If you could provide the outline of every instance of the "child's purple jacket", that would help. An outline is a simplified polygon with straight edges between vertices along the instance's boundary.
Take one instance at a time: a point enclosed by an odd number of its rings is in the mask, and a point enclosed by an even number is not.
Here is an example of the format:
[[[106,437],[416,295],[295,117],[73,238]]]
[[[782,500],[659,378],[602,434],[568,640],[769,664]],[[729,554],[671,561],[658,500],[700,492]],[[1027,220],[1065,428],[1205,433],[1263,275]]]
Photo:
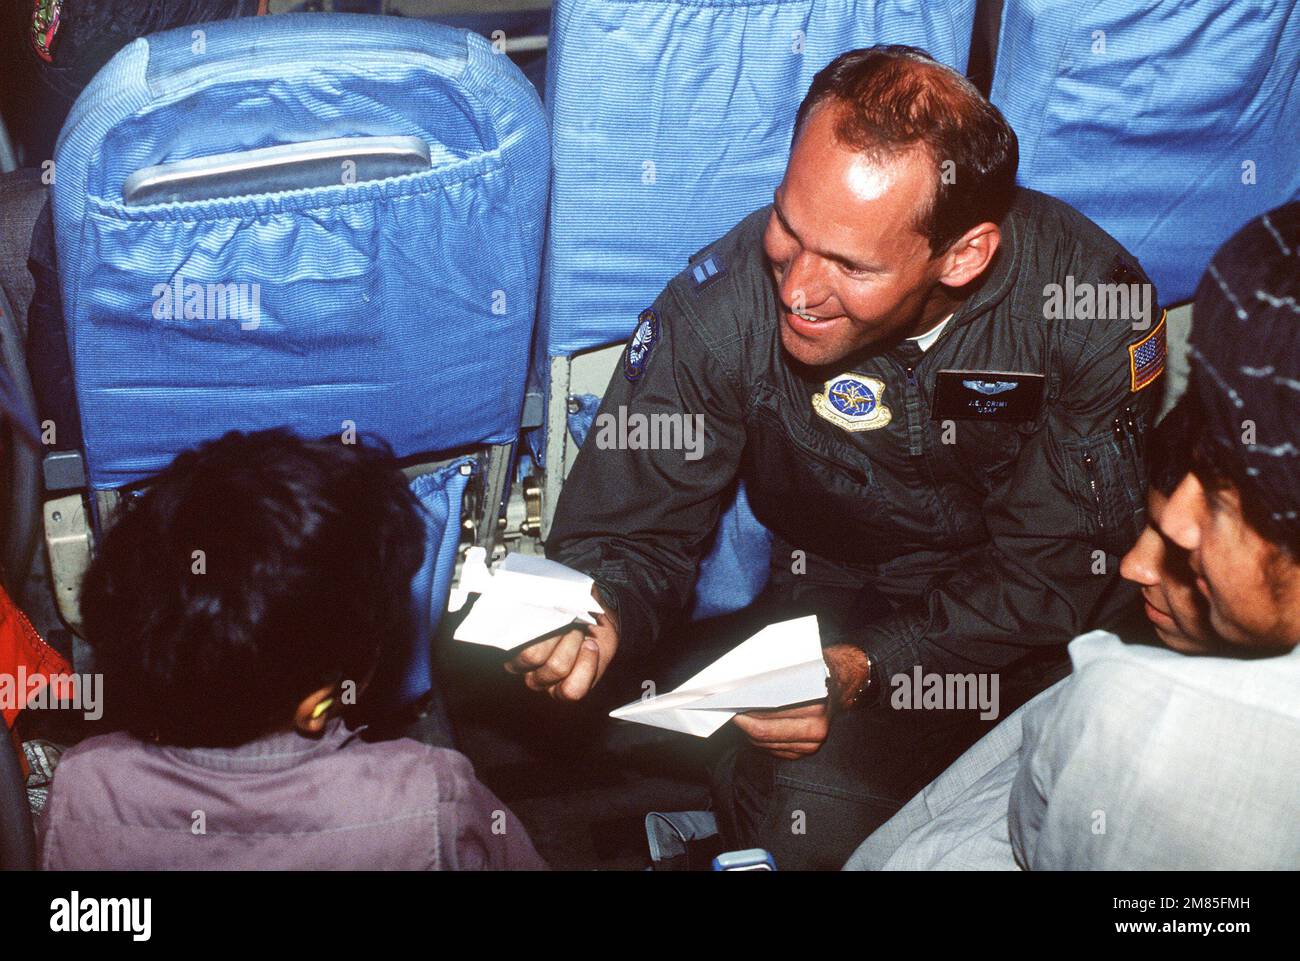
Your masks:
[[[516,817],[475,776],[470,762],[459,753],[404,739],[367,744],[335,719],[318,741],[293,732],[272,735],[236,748],[176,748],[149,743],[120,732],[88,739],[62,756],[39,830],[42,869],[308,869],[404,869],[408,870],[541,869],[545,867]]]

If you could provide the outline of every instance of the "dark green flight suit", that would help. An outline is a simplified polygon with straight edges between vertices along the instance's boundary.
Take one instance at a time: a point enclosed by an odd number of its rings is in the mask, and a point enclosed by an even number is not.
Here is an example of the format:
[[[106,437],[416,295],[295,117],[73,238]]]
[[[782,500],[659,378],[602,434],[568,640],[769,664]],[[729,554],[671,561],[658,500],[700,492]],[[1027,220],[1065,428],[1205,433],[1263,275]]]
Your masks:
[[[754,751],[730,751],[714,788],[731,843],[772,848],[780,867],[838,867],[854,846],[988,728],[971,710],[895,710],[891,696],[895,679],[932,674],[998,674],[1003,715],[1050,680],[1071,636],[1114,621],[1135,597],[1118,575],[1118,560],[1140,532],[1145,510],[1144,433],[1154,418],[1164,360],[1164,325],[1151,287],[1149,318],[1117,317],[1117,287],[1150,283],[1133,259],[1108,235],[1066,203],[1023,189],[1002,225],[1002,245],[983,279],[927,351],[911,342],[825,370],[802,369],[782,353],[782,307],[761,244],[770,209],[758,210],[693,259],[645,313],[602,402],[601,413],[705,415],[703,455],[689,460],[682,450],[601,449],[589,436],[564,487],[547,545],[547,555],[592,575],[616,607],[621,626],[620,659],[633,670],[650,649],[680,638],[699,563],[733,482],[743,477],[754,513],[776,536],[766,600],[770,615],[821,612],[823,645],[852,642],[869,654],[873,680],[870,705],[837,717],[819,754],[788,763]]]

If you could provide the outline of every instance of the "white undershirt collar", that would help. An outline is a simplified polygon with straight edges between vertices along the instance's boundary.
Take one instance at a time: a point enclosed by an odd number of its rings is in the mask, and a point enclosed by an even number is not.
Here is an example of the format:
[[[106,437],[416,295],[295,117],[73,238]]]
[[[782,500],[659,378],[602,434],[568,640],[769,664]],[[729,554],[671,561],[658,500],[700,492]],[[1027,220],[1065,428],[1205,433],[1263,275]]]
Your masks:
[[[923,351],[928,350],[937,340],[954,314],[950,313],[947,317],[927,332],[921,335],[907,339],[916,344]]]

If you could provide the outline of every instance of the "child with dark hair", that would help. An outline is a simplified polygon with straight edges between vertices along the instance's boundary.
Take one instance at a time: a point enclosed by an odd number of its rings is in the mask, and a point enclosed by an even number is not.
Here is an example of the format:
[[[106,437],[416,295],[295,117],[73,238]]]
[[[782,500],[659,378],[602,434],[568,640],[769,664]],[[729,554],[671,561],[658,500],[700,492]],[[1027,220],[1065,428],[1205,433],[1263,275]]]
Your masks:
[[[1149,484],[1147,503],[1147,522],[1138,539],[1121,561],[1121,576],[1140,587],[1143,602],[1139,618],[1121,631],[1129,641],[1142,641],[1145,627],[1158,643],[1184,654],[1221,654],[1224,643],[1210,627],[1208,605],[1196,588],[1195,575],[1190,569],[1186,552],[1171,544],[1162,527],[1171,495],[1193,466],[1192,450],[1201,428],[1200,416],[1189,395],[1184,394],[1154,431],[1148,452]]]
[[[422,561],[424,537],[420,509],[389,452],[373,445],[300,440],[284,430],[229,434],[181,455],[127,506],[105,538],[82,586],[84,634],[97,653],[108,709],[127,730],[87,739],[62,757],[40,832],[42,867],[95,869],[268,868],[438,869],[543,867],[520,823],[477,779],[463,755],[405,740],[364,743],[344,722],[343,712],[361,698],[387,647],[411,631],[410,583]]]

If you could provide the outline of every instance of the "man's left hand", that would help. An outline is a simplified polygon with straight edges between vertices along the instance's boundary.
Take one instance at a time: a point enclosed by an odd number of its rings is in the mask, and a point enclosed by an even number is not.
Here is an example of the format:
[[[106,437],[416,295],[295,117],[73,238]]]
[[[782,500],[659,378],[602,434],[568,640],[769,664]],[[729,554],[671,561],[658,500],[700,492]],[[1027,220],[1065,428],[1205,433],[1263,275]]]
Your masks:
[[[812,754],[819,750],[828,733],[830,714],[827,701],[824,700],[795,707],[737,714],[732,722],[747,736],[754,747],[767,751],[779,759],[792,760]]]
[[[754,711],[736,715],[732,721],[749,739],[753,746],[784,760],[795,760],[817,752],[828,735],[832,714],[850,707],[853,694],[864,687],[869,676],[868,660],[861,650],[850,645],[832,645],[823,652],[830,674],[828,681],[829,698],[814,703],[768,711]]]

